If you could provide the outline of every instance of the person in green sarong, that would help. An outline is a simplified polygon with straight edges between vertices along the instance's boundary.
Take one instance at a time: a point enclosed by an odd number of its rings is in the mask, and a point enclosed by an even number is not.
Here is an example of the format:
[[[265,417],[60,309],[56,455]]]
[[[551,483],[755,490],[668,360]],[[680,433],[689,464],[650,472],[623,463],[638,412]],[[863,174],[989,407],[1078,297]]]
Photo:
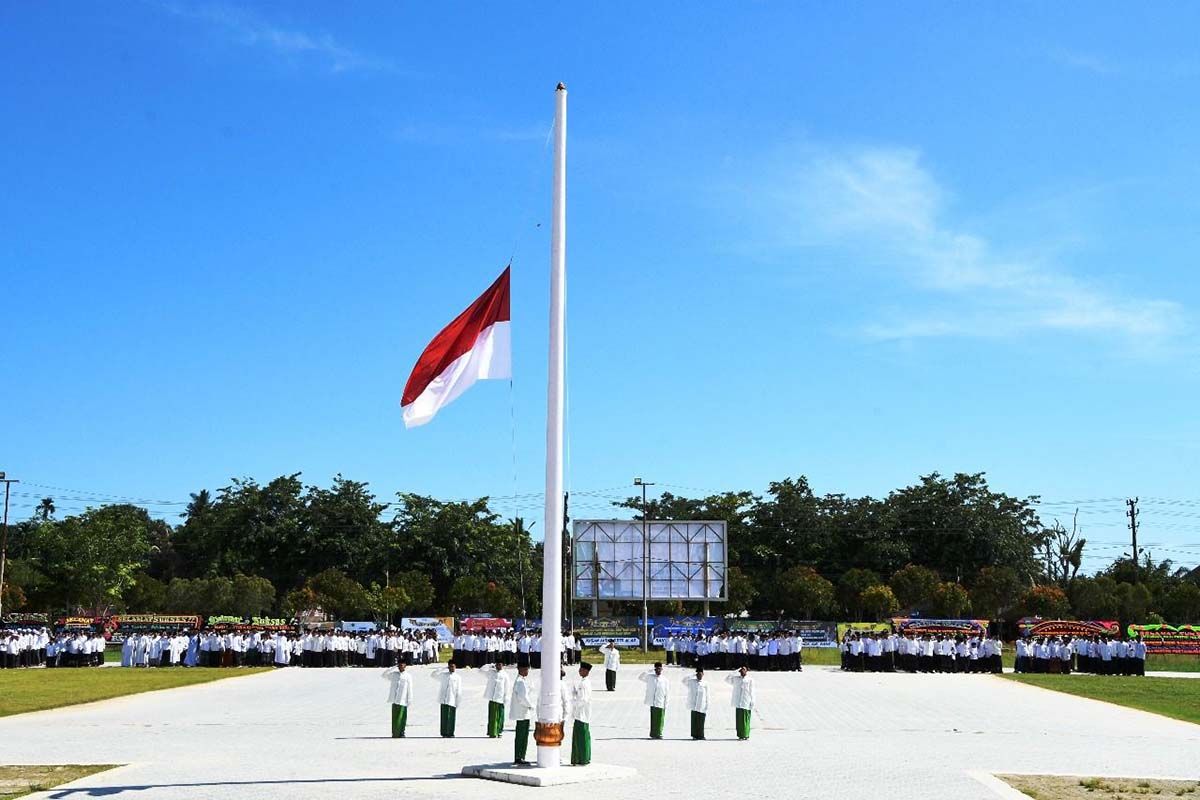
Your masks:
[[[727,676],[726,681],[731,684],[733,688],[731,702],[735,710],[735,727],[738,740],[746,740],[750,737],[751,723],[751,716],[756,704],[754,680],[748,673],[748,668],[743,664],[736,674]]]
[[[435,670],[431,676],[441,684],[438,697],[440,705],[440,735],[444,738],[451,738],[455,737],[456,714],[457,706],[461,692],[461,678],[456,672],[456,664],[452,659],[445,669]]]
[[[669,685],[667,676],[663,672],[663,666],[661,662],[655,662],[653,670],[639,675],[639,679],[646,684],[644,702],[650,709],[650,739],[662,739],[665,722],[665,713],[669,696]]]
[[[404,738],[407,719],[407,713],[412,697],[412,676],[406,670],[406,664],[402,662],[397,665],[384,670],[381,677],[390,682],[388,701],[391,705],[391,732],[392,738]]]
[[[499,738],[503,732],[505,712],[505,704],[508,700],[509,686],[509,676],[504,671],[503,661],[498,659],[495,663],[486,665],[480,671],[487,676],[487,684],[484,695],[488,703],[487,734],[488,738]]]
[[[572,711],[574,718],[572,731],[571,762],[572,766],[583,766],[590,763],[592,752],[590,730],[591,696],[592,692],[589,677],[593,665],[585,661],[580,663],[578,672],[580,679],[573,688],[572,697]]]
[[[688,691],[687,705],[690,711],[691,731],[691,737],[695,740],[705,740],[705,722],[709,703],[708,686],[704,681],[704,671],[703,667],[697,667],[694,678],[690,676],[683,679]]]
[[[536,708],[536,691],[528,681],[529,665],[527,661],[519,665],[517,670],[518,674],[514,681],[509,707],[509,717],[515,721],[514,756],[514,765],[526,765],[530,763],[526,758],[530,731],[530,723]]]

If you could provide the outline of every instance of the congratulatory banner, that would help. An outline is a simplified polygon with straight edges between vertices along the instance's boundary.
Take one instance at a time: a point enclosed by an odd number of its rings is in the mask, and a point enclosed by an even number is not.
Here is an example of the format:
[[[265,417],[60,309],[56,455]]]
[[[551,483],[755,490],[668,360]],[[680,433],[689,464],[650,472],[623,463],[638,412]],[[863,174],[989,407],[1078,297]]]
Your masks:
[[[1149,654],[1169,654],[1200,655],[1200,625],[1186,625],[1174,626],[1162,624],[1150,624],[1146,625],[1128,625],[1127,632],[1129,637],[1141,636]]]

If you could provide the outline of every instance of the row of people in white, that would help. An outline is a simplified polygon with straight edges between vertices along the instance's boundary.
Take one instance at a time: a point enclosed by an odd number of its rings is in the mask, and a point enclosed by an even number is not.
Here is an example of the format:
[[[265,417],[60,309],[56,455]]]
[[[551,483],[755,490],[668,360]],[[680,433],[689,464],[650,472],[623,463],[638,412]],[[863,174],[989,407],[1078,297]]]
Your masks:
[[[923,672],[998,673],[1002,671],[1002,643],[1000,639],[980,636],[968,636],[867,633],[849,633],[840,644],[842,670],[856,672],[892,672],[896,671]]]
[[[745,663],[756,671],[799,671],[802,667],[803,640],[795,631],[779,631],[764,633],[724,631],[716,634],[699,633],[668,636],[664,642],[666,664],[713,669],[736,669]]]
[[[1056,673],[1064,674],[1075,671],[1099,674],[1124,675],[1144,675],[1147,650],[1145,643],[1139,638],[1127,640],[1096,636],[1092,637],[1040,637],[1017,640],[1015,672]]]
[[[487,631],[464,632],[455,636],[452,643],[453,651],[452,659],[460,666],[478,668],[499,660],[506,665],[529,664],[536,669],[541,667],[542,635],[540,630],[528,629],[518,632],[511,629],[495,629]],[[571,631],[565,631],[561,638],[563,652],[561,662],[567,664],[577,664],[581,659],[583,641]]]

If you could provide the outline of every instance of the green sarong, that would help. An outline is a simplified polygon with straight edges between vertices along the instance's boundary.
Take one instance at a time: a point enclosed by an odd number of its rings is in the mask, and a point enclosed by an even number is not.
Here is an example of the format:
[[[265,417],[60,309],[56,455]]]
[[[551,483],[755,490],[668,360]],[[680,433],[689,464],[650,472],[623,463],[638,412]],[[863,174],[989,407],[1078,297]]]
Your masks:
[[[514,751],[514,762],[522,762],[526,761],[527,749],[530,727],[530,721],[526,719],[517,721],[515,730]]]
[[[575,720],[573,725],[571,755],[571,765],[588,765],[591,760],[591,741],[589,724]]]
[[[404,738],[407,718],[407,706],[398,704],[392,704],[391,709],[391,732],[392,738]]]
[[[606,691],[610,692],[615,691],[617,675],[616,670],[605,670],[605,681]]]
[[[489,701],[488,708],[487,733],[489,738],[497,738],[501,736],[503,730],[504,720],[504,704],[494,701]]]
[[[701,712],[691,711],[691,738],[701,740],[705,738],[704,730],[706,714]]]
[[[735,726],[738,739],[746,740],[750,737],[752,710],[739,708],[735,710]]]
[[[449,738],[453,738],[455,734],[456,711],[456,707],[444,704],[441,705],[440,726],[440,733],[442,737]]]
[[[663,735],[665,720],[665,709],[651,706],[650,711],[650,738],[655,739],[662,739]]]

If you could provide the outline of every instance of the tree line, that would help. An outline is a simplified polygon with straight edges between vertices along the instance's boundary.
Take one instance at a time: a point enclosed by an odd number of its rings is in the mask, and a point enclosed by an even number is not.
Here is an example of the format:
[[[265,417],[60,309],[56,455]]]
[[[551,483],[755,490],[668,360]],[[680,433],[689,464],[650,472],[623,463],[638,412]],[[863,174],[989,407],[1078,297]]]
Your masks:
[[[391,619],[400,614],[485,612],[503,616],[540,614],[542,549],[519,520],[506,520],[491,510],[488,498],[454,502],[403,492],[384,503],[363,483],[336,476],[328,487],[307,485],[294,473],[264,483],[240,478],[215,491],[197,491],[179,520],[156,519],[136,505],[110,504],[58,519],[48,497],[32,518],[12,527],[4,608],[99,613],[115,611],[288,616],[319,608],[341,618]],[[772,483],[763,494],[734,490],[698,498],[662,493],[643,509],[649,519],[724,519],[729,532],[729,600],[722,611],[762,618],[829,618],[871,620],[914,609],[926,615],[1012,620],[1025,615],[1181,623],[1200,622],[1200,571],[1179,570],[1170,562],[1118,560],[1094,575],[1079,575],[1087,541],[1077,531],[1038,518],[1036,497],[1019,498],[991,489],[983,474],[932,474],[883,498],[816,495],[803,477]],[[674,602],[651,604],[656,614],[698,614],[698,605]],[[614,515],[642,516],[641,497],[615,502]],[[605,612],[637,615],[641,605],[612,603]]]

